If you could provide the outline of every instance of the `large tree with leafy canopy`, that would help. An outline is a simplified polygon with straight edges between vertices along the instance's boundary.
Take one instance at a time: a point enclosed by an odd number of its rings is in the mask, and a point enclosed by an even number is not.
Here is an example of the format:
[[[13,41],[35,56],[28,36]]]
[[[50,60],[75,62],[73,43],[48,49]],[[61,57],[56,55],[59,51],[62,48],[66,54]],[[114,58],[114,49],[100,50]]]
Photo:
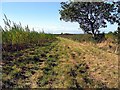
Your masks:
[[[74,22],[78,22],[80,27],[85,33],[89,33],[93,35],[93,37],[97,36],[97,35],[100,31],[99,32],[99,28],[103,28],[107,27],[107,21],[111,23],[112,24],[116,23],[115,22],[119,23],[120,20],[119,15],[119,2],[102,2],[104,1],[100,2],[78,2],[68,1],[66,2],[61,2],[61,10],[59,10],[60,16],[61,14],[60,20],[63,20],[67,22],[69,21]]]

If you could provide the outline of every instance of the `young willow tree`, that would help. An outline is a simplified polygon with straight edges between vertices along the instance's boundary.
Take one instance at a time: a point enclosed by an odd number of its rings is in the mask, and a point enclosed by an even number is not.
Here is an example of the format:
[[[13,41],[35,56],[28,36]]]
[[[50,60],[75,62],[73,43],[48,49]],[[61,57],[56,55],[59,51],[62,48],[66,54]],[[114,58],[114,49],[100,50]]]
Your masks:
[[[114,22],[119,22],[118,10],[119,6],[118,2],[114,3],[116,2],[77,2],[69,1],[67,2],[61,2],[61,10],[59,10],[60,16],[61,14],[60,20],[75,22],[78,22],[80,26],[81,29],[86,33],[92,34],[94,38],[96,36],[97,36],[100,31],[99,32],[99,28],[103,28],[107,27],[107,21],[111,23],[112,24],[116,23]]]

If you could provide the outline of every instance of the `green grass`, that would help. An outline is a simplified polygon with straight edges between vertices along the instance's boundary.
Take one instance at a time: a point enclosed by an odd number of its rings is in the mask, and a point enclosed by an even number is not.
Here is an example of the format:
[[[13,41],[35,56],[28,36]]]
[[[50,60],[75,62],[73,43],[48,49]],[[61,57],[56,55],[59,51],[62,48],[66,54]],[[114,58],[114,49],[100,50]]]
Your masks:
[[[10,20],[9,21],[6,17],[5,22],[5,27],[7,28],[3,29],[1,28],[0,32],[1,30],[2,32],[2,44],[3,50],[8,51],[15,51],[24,49],[32,46],[32,47],[36,46],[40,46],[46,44],[46,42],[51,42],[56,40],[56,36],[52,34],[46,34],[43,32],[39,32],[39,33],[33,30],[31,31],[28,26],[25,28],[22,27],[21,24],[17,24],[13,22],[13,25],[11,25]],[[0,35],[1,37],[1,33]]]
[[[70,39],[75,41],[82,42],[89,42],[96,43],[96,42],[92,37],[92,35],[88,34],[61,34],[63,35],[59,35],[59,36]],[[118,43],[118,42],[117,38],[118,40],[118,36],[113,33],[106,33],[105,36],[106,40],[109,39],[110,39],[114,42],[112,43]]]
[[[37,72],[42,69],[40,66],[43,62],[50,61],[48,64],[47,62],[48,66],[49,64],[48,69],[51,64],[52,64],[50,60],[54,60],[47,57],[47,53],[49,53],[50,49],[54,46],[50,44],[45,45],[47,46],[36,47],[32,49],[31,48],[16,52],[11,52],[13,53],[8,52],[4,52],[3,55],[3,63],[6,63],[3,66],[3,74],[2,78],[3,84],[3,88],[12,87],[23,87],[21,88],[26,87],[31,87],[30,85],[26,85],[28,81],[30,83],[31,83],[30,78],[33,75]],[[43,69],[44,72],[47,68],[47,66],[46,64],[46,68]],[[34,49],[34,53],[30,53],[33,52]],[[47,72],[45,73],[50,73],[48,72]]]
[[[88,34],[74,34],[68,35],[70,34],[66,35],[62,34],[64,35],[59,35],[62,37],[74,40],[80,42],[86,42],[84,41],[88,42],[93,41],[92,36]]]
[[[60,37],[56,37],[57,35],[48,34],[42,33],[44,32],[39,33],[34,31],[30,31],[28,30],[29,28],[24,29],[20,24],[14,24],[13,26],[9,25],[9,23],[7,19],[8,24],[6,29],[2,31],[3,46],[2,59],[2,87],[5,88],[102,88],[113,87],[117,87],[117,78],[118,74],[117,69],[117,54],[113,53],[107,52],[107,50],[100,49],[97,45],[98,44],[93,44],[93,40],[91,35],[84,34],[78,35],[59,35]],[[116,43],[115,38],[116,40],[116,36],[110,34],[106,34],[106,38],[111,40],[112,39],[114,45]],[[110,40],[110,44],[112,43]]]
[[[117,56],[113,54],[114,57],[110,56],[106,56],[110,54],[98,48],[91,45],[86,45],[86,46],[81,43],[79,43],[69,39],[59,37],[58,36],[57,41],[50,43],[49,41],[46,45],[42,46],[36,46],[32,48],[28,48],[20,51],[14,52],[3,52],[3,69],[2,80],[3,82],[2,87],[5,88],[16,88],[27,88],[25,87],[34,88],[94,88],[103,88],[108,87],[106,83],[101,80],[97,80],[96,77],[91,77],[90,73],[92,73],[94,68],[95,69],[97,70],[93,73],[100,71],[102,75],[103,73],[104,75],[103,70],[107,70],[108,67],[109,69],[109,65],[106,65],[106,67],[102,67],[100,63],[104,63],[108,64],[107,60],[112,59],[113,58]],[[117,83],[114,83],[114,78],[111,77],[106,74],[105,77],[110,77],[107,79],[113,79],[111,82],[115,84]],[[113,72],[114,68],[111,69],[111,71],[106,71],[109,72]],[[93,55],[96,59],[97,60],[92,59]],[[92,63],[91,66],[87,62]],[[116,72],[115,77],[116,79],[117,74]],[[100,65],[96,66],[96,63]]]

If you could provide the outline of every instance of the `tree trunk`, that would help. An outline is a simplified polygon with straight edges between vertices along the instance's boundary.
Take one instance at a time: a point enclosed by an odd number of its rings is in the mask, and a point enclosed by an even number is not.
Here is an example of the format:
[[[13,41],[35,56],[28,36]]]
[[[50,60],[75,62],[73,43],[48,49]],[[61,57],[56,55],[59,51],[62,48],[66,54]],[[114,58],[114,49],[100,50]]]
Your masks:
[[[94,31],[93,24],[91,24],[92,34],[93,38],[97,37],[96,36],[96,33]]]
[[[91,27],[91,29],[93,38],[95,38],[96,35],[94,29],[93,24],[95,23],[91,22],[90,21]]]
[[[92,30],[92,37],[95,38],[95,36],[96,36],[94,32]]]

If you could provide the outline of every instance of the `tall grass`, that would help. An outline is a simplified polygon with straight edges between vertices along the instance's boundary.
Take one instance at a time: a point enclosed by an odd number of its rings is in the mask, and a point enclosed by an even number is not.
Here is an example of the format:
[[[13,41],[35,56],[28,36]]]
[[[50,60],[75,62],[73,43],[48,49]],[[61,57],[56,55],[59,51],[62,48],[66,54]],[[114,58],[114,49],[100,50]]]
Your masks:
[[[46,34],[43,32],[37,33],[39,32],[34,31],[30,31],[29,26],[28,28],[28,24],[24,29],[21,24],[22,23],[17,24],[13,22],[12,24],[11,21],[5,16],[4,22],[5,24],[5,28],[0,30],[2,30],[2,39],[3,49],[4,49],[10,46],[10,47],[15,48],[15,46],[20,46],[22,47],[27,46],[38,45],[42,45],[47,42],[50,42],[55,40],[55,35],[50,34]]]

